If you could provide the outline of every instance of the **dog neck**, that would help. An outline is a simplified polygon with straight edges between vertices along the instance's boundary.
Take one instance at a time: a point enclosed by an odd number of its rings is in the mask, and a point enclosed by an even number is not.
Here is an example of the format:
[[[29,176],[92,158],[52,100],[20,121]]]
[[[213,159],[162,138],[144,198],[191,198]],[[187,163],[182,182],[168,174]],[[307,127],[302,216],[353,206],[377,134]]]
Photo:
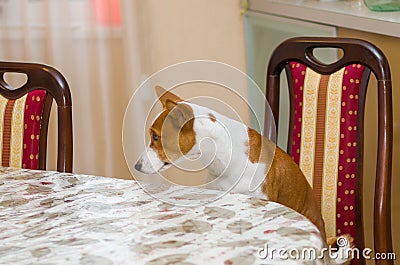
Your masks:
[[[225,175],[232,175],[230,171],[235,168],[245,168],[246,161],[248,162],[246,153],[248,148],[246,144],[248,140],[247,135],[248,127],[242,123],[227,117],[207,108],[194,104],[190,104],[194,112],[195,118],[194,127],[197,143],[194,152],[201,153],[200,160],[207,168],[210,178],[214,178]]]

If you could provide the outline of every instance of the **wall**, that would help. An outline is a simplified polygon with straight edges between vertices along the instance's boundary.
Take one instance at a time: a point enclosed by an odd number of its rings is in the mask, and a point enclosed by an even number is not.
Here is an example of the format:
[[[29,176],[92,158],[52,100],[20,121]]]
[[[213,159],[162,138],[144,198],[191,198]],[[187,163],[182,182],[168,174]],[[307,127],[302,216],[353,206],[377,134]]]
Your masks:
[[[150,0],[141,2],[142,18],[142,36],[146,39],[144,43],[147,49],[145,61],[145,70],[152,73],[169,65],[186,60],[201,59],[214,60],[224,62],[245,71],[245,47],[243,19],[240,14],[239,1],[225,0],[216,1],[210,0],[176,0],[164,1]]]
[[[393,85],[393,119],[394,123],[393,146],[393,160],[392,183],[392,231],[394,248],[395,252],[400,253],[400,195],[399,191],[400,183],[400,163],[398,163],[398,157],[400,157],[400,107],[396,99],[400,99],[400,66],[398,62],[400,62],[400,54],[398,50],[400,46],[400,39],[386,36],[351,30],[347,29],[339,28],[338,32],[338,36],[345,37],[361,38],[370,41],[380,48],[384,52],[388,58],[391,69]],[[373,198],[374,184],[376,160],[375,156],[377,147],[376,145],[377,133],[376,127],[377,125],[377,106],[376,79],[372,76],[367,95],[365,132],[368,132],[365,137],[364,156],[364,218],[365,224],[368,228],[366,235],[366,247],[373,247],[372,227],[373,223]]]
[[[139,24],[139,31],[142,60],[142,69],[145,74],[144,78],[170,65],[190,60],[209,60],[222,62],[245,72],[246,68],[244,23],[240,11],[239,1],[225,0],[176,0],[164,1],[151,0],[147,1],[139,1],[138,7],[140,11]],[[235,107],[241,117],[247,122],[249,121],[249,110],[245,103],[232,96],[223,89],[217,89],[215,85],[197,83],[180,86],[177,90],[180,97],[187,98],[197,95],[206,95],[221,100],[227,104]],[[185,174],[178,173],[173,169],[169,169],[167,176],[176,183],[191,185],[196,185],[204,182],[204,174],[189,177]],[[248,97],[247,86],[238,87],[237,92],[243,96]]]

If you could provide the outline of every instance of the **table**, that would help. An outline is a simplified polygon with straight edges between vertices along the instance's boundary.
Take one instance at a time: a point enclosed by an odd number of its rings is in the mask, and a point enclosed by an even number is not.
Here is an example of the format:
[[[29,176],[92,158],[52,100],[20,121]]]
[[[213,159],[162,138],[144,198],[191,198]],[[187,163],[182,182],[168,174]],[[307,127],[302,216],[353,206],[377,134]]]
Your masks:
[[[95,176],[8,168],[0,168],[0,264],[140,264],[154,265],[171,264],[222,264],[226,265],[241,264],[299,264],[298,260],[285,260],[285,256],[274,253],[272,249],[300,250],[307,248],[322,249],[322,242],[316,227],[301,215],[282,205],[245,195],[229,193],[205,204],[200,203],[190,207],[167,203],[157,199],[157,195],[168,195],[177,202],[184,201],[199,201],[216,196],[222,192],[197,188],[139,183],[133,180],[125,180]],[[276,255],[265,257],[267,246],[269,254]],[[317,259],[311,263],[323,263]]]

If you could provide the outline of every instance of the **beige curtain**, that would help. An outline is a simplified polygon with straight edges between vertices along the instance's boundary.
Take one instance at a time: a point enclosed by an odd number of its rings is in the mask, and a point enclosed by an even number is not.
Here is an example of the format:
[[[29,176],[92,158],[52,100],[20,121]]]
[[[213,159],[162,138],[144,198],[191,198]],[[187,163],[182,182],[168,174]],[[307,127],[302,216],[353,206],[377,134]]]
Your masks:
[[[12,0],[0,2],[0,61],[30,61],[48,64],[58,69],[66,78],[70,86],[73,100],[74,158],[74,172],[85,173],[125,178],[131,178],[125,162],[121,140],[123,118],[125,109],[134,90],[140,83],[141,74],[137,19],[137,1],[131,0]],[[53,108],[48,147],[48,169],[56,169],[56,116]]]

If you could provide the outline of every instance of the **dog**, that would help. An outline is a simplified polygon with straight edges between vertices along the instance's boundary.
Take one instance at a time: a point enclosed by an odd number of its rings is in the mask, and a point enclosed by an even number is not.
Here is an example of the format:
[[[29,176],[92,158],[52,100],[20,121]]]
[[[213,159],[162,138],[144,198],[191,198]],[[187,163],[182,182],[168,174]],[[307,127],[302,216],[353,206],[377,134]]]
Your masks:
[[[155,86],[156,93],[163,107],[163,111],[156,117],[149,131],[151,142],[134,166],[137,171],[147,174],[160,172],[185,159],[198,159],[207,165],[208,175],[208,188],[251,194],[282,204],[298,212],[306,217],[319,229],[322,238],[328,245],[334,245],[336,238],[326,239],[324,223],[311,187],[299,167],[287,153],[257,132],[238,121],[231,119],[208,108],[185,101],[159,86]],[[212,139],[212,143],[206,144],[201,144],[203,139]],[[261,180],[259,186],[252,183],[256,179]],[[251,185],[255,189],[250,189]],[[351,242],[351,238],[346,238]]]

